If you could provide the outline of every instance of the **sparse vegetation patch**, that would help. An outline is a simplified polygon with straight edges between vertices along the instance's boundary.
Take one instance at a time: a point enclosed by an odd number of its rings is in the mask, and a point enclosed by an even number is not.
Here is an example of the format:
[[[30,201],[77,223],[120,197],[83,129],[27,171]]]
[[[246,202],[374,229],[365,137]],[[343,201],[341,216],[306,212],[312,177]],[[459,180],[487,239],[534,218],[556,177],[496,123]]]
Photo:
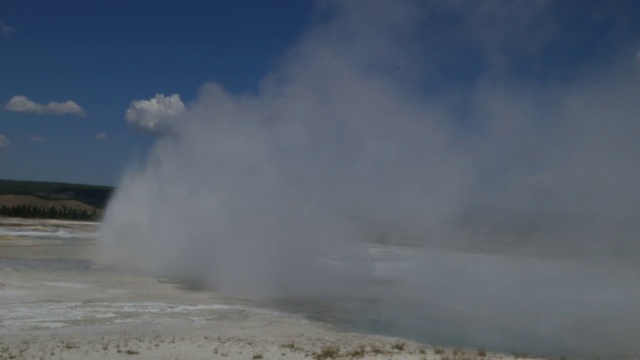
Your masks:
[[[323,348],[320,352],[315,354],[314,358],[318,360],[329,359],[334,359],[339,356],[340,352],[338,348],[333,346],[330,346]]]

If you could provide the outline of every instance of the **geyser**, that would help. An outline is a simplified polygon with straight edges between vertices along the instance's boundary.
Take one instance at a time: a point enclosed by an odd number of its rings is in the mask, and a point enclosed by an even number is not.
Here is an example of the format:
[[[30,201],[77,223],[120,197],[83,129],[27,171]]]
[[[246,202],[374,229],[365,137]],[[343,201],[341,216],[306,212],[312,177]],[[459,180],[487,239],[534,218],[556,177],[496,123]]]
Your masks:
[[[566,81],[531,81],[513,75],[511,62],[553,40],[544,37],[541,19],[549,9],[524,3],[490,14],[529,19],[521,24],[508,21],[494,42],[482,37],[486,20],[471,4],[354,1],[319,3],[317,24],[262,82],[256,94],[231,94],[217,83],[204,84],[197,98],[173,119],[166,136],[159,139],[145,164],[126,173],[105,215],[98,244],[101,259],[130,269],[157,275],[196,280],[213,289],[235,295],[275,298],[325,298],[337,303],[357,299],[368,305],[353,322],[374,322],[383,331],[461,346],[481,346],[498,350],[587,355],[636,354],[639,350],[640,314],[635,300],[640,290],[637,274],[640,167],[637,160],[640,110],[638,68],[633,56],[617,56],[593,73],[574,72]],[[468,42],[483,64],[472,77],[442,70],[452,60],[470,54],[459,48]],[[447,13],[459,27],[437,24],[434,15]],[[537,42],[525,50],[511,46],[536,35]]]

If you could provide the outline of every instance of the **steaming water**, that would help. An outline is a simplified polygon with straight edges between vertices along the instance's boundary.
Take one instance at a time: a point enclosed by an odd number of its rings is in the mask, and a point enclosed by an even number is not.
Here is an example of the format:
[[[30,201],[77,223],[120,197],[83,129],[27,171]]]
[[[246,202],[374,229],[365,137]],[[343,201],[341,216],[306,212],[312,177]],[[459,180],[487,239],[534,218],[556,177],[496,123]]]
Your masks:
[[[638,275],[633,271],[613,271],[607,267],[590,264],[581,260],[509,255],[493,255],[455,251],[449,249],[409,246],[376,245],[368,248],[374,259],[372,276],[366,284],[367,291],[358,290],[353,297],[347,293],[326,298],[306,299],[282,299],[278,306],[359,331],[409,338],[428,343],[452,346],[477,347],[506,352],[525,352],[548,356],[568,355],[575,356],[612,356],[622,349],[635,348],[637,343],[637,329],[640,319]],[[355,259],[341,259],[335,266],[350,267]]]
[[[631,271],[618,271],[573,260],[515,256],[466,253],[430,248],[402,247],[387,246],[376,250],[393,255],[379,258],[374,262],[375,278],[371,283],[371,296],[359,299],[360,305],[347,303],[342,315],[347,317],[348,323],[354,328],[417,339],[421,341],[456,346],[484,347],[508,352],[525,351],[545,355],[569,354],[574,355],[592,355],[594,350],[603,349],[629,348],[638,340],[634,331],[640,321],[640,310],[637,303],[640,293],[636,273]],[[628,328],[628,334],[611,337],[612,326],[617,330]],[[584,347],[585,340],[591,341],[591,346]]]

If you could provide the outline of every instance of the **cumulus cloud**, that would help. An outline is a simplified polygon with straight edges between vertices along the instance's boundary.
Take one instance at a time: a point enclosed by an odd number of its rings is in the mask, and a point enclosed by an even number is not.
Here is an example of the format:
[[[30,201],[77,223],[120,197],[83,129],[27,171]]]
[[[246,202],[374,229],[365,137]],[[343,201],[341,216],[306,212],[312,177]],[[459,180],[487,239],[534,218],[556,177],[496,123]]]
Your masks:
[[[43,136],[35,134],[31,134],[30,136],[29,134],[29,139],[34,142],[42,143],[45,142],[46,139]]]
[[[10,36],[15,30],[15,28],[6,24],[5,23],[0,21],[0,34],[1,34],[6,37]]]
[[[129,107],[126,111],[125,118],[128,124],[133,128],[139,131],[150,134],[159,135],[170,132],[174,122],[178,117],[186,111],[186,109],[178,94],[173,94],[169,96],[165,96],[162,94],[156,94],[155,97],[148,100],[138,100],[132,101]]]
[[[109,140],[109,136],[106,133],[102,132],[98,132],[100,133],[96,134],[95,139],[98,141],[105,142]]]
[[[86,117],[86,113],[81,106],[71,100],[62,103],[60,102],[49,102],[47,105],[39,104],[31,100],[24,96],[13,96],[4,107],[5,112],[6,111],[28,113],[40,115],[72,115],[82,117]]]

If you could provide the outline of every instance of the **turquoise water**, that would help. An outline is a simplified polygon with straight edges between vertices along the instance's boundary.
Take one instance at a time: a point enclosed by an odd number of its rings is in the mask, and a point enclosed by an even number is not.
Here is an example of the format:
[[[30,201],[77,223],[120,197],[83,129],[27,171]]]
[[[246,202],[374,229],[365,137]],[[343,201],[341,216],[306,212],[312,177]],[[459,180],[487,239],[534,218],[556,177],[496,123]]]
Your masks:
[[[363,284],[366,291],[358,290],[324,298],[292,301],[287,302],[289,309],[356,331],[396,336],[432,344],[486,349],[510,353],[528,353],[543,356],[565,356],[608,357],[620,354],[622,358],[631,358],[640,352],[640,344],[637,336],[640,332],[640,280],[633,267],[617,267],[602,262],[592,263],[583,259],[532,257],[467,253],[443,249],[387,246],[383,248],[377,248],[370,279]]]

